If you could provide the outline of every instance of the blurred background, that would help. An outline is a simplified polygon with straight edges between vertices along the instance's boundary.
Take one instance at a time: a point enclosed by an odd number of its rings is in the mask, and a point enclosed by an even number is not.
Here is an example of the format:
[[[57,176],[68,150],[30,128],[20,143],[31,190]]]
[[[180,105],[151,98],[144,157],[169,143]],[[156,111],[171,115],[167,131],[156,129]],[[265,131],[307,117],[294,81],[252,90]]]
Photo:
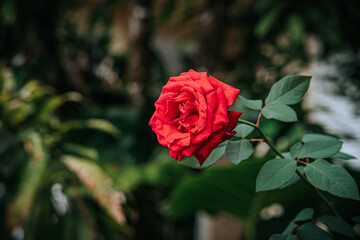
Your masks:
[[[360,0],[310,0],[298,1],[276,0],[36,0],[0,0],[0,239],[7,239],[178,239],[221,240],[242,239],[268,239],[272,233],[281,232],[301,208],[314,207],[317,215],[328,213],[326,207],[320,203],[310,188],[300,183],[277,191],[255,193],[255,178],[262,164],[273,156],[263,144],[257,145],[254,157],[236,166],[230,165],[224,159],[210,169],[201,171],[184,167],[169,157],[168,150],[159,145],[148,124],[154,109],[153,105],[169,77],[191,69],[204,71],[233,86],[241,89],[241,94],[250,99],[264,99],[271,85],[285,75],[294,74],[313,75],[310,90],[302,104],[294,106],[301,122],[284,124],[269,120],[262,120],[264,130],[282,151],[286,151],[307,132],[328,132],[344,141],[343,151],[360,158]],[[346,220],[353,224],[351,217],[360,214],[359,202],[330,197]],[[360,177],[358,160],[339,162],[347,168],[359,184]],[[256,121],[258,113],[239,106],[245,119]]]

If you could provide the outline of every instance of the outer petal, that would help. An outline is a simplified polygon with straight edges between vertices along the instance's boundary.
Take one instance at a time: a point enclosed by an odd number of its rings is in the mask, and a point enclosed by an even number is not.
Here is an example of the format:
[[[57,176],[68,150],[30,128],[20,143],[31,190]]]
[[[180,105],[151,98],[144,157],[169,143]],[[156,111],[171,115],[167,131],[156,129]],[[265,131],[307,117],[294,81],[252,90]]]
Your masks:
[[[223,89],[218,88],[216,94],[217,92],[217,107],[214,113],[213,132],[215,132],[224,127],[224,125],[228,123],[229,121],[228,117],[227,104],[225,96],[222,90]]]
[[[226,98],[227,103],[228,107],[234,104],[235,101],[240,92],[240,89],[237,89],[220,81],[215,78],[211,76],[209,76],[209,81],[211,85],[215,88],[221,88],[223,91]]]
[[[238,121],[239,117],[241,116],[242,112],[230,111],[228,111],[228,115],[229,121],[228,131],[232,131],[235,127],[236,128]]]

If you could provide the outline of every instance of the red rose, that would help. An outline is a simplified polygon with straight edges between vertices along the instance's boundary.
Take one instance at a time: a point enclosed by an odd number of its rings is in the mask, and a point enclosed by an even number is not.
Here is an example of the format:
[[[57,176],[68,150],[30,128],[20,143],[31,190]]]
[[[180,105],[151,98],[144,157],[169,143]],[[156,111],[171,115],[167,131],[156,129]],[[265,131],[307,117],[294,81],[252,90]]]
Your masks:
[[[159,98],[155,103],[155,111],[149,123],[156,135],[160,144],[169,148],[171,157],[181,160],[186,156],[194,155],[198,160],[201,166],[212,150],[222,142],[232,137],[236,133],[232,130],[237,126],[237,121],[241,113],[227,110],[235,101],[240,91],[240,90],[223,83],[211,76],[208,77],[206,72],[198,72],[191,70],[175,77],[170,77],[168,82],[163,88]]]

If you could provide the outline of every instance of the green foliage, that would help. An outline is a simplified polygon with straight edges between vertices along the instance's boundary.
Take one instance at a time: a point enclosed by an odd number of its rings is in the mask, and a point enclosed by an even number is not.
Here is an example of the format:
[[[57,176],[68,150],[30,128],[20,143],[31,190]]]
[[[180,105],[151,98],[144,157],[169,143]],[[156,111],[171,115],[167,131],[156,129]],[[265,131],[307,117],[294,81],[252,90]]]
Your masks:
[[[290,223],[287,227],[282,234],[273,234],[270,239],[335,239],[327,233],[330,233],[323,230],[318,227],[317,223],[320,222],[328,227],[330,231],[335,232],[344,236],[348,236],[350,237],[355,236],[353,230],[350,225],[338,218],[333,216],[326,215],[319,218],[318,219],[314,218],[314,209],[306,208],[301,211]]]
[[[307,221],[312,219],[314,215],[314,210],[310,208],[306,208],[302,210],[297,214],[297,215],[289,224],[283,232],[282,234],[284,235],[288,235],[289,234],[296,228],[298,224],[296,223],[301,222]]]
[[[299,238],[295,235],[287,235],[275,234],[271,236],[269,240],[298,240]]]
[[[20,170],[20,181],[14,185],[16,192],[11,195],[10,201],[6,206],[6,223],[10,230],[18,226],[23,225],[29,239],[40,234],[31,228],[40,223],[44,220],[38,215],[45,214],[48,208],[39,208],[39,201],[49,204],[51,209],[51,200],[48,195],[53,184],[60,184],[65,187],[68,192],[66,199],[70,201],[75,200],[74,209],[80,208],[80,220],[84,221],[87,233],[92,231],[86,216],[87,208],[83,199],[87,194],[82,194],[78,188],[68,182],[75,181],[69,171],[60,164],[60,159],[72,171],[89,191],[92,198],[117,225],[125,223],[125,216],[121,206],[124,196],[120,191],[113,190],[109,186],[112,180],[105,174],[101,167],[90,160],[86,161],[71,155],[64,155],[65,152],[74,154],[94,160],[99,162],[99,157],[96,150],[78,143],[71,143],[68,138],[68,132],[73,129],[93,128],[111,134],[116,137],[120,136],[119,131],[114,125],[103,119],[95,119],[73,120],[62,123],[55,113],[62,106],[68,102],[77,102],[82,99],[80,94],[72,92],[56,95],[51,88],[34,80],[30,81],[19,89],[16,89],[14,76],[9,69],[0,68],[1,97],[0,108],[1,121],[0,130],[1,135],[5,132],[9,133],[8,140],[17,146],[16,150],[24,153],[19,160],[12,159],[20,162],[22,166],[17,166]],[[7,151],[6,147],[0,153],[3,157]],[[80,227],[84,224],[74,225],[73,228]],[[57,213],[60,218],[62,213]]]
[[[263,116],[268,119],[274,119],[285,122],[292,122],[297,121],[297,116],[294,110],[290,107],[284,104],[279,103],[275,102],[268,105],[262,110]]]
[[[181,161],[180,160],[179,164],[193,168],[197,169],[201,169],[209,167],[216,163],[225,153],[225,149],[227,148],[228,141],[221,143],[219,146],[212,151],[204,163],[203,163],[201,167],[197,159],[193,156],[185,158]]]
[[[256,129],[263,139],[253,139],[253,141],[265,141],[278,156],[265,162],[257,175],[255,188],[257,192],[279,189],[288,189],[302,178],[311,186],[340,197],[360,200],[357,186],[354,180],[344,168],[331,164],[322,158],[336,158],[351,159],[352,156],[339,152],[343,144],[334,137],[321,134],[305,134],[300,141],[292,145],[289,152],[281,154],[275,145],[266,136],[260,127],[260,119],[262,115],[269,119],[273,118],[285,122],[297,121],[296,112],[287,105],[299,103],[309,87],[311,77],[299,76],[290,76],[282,79],[273,85],[263,107],[261,100],[250,100],[240,97],[246,107],[255,110],[261,110],[256,124],[240,119],[236,131],[235,139],[242,138],[238,140],[230,141],[226,144],[225,155],[230,162],[246,168],[245,164],[238,164],[253,155],[254,149],[250,141],[246,138]],[[312,234],[318,239],[331,239],[330,235],[316,226],[313,221],[314,209],[306,208],[301,211],[290,223],[283,233],[273,235],[270,239],[312,239]],[[180,201],[186,201],[182,195],[190,195],[198,201],[203,202],[201,196],[197,196],[198,186],[212,181],[211,177],[205,178],[191,183],[194,187],[184,183],[187,190],[181,188],[173,197],[176,201],[171,203],[170,212],[175,208],[175,215],[180,214],[178,209],[184,210]],[[332,231],[342,234],[349,235],[349,226],[337,218],[324,216],[318,220],[328,226]],[[209,205],[201,206],[194,204],[190,206],[198,208],[204,208],[210,211],[229,211],[234,213],[238,209],[215,208],[210,201]],[[231,201],[226,197],[219,197],[215,191],[211,190],[202,194],[208,194],[219,201]],[[237,213],[240,218],[251,218],[242,210]],[[236,194],[245,194],[242,189],[237,189]],[[234,197],[230,199],[239,201],[240,197]],[[215,164],[214,158],[208,164]],[[223,145],[220,149],[223,154]],[[336,209],[331,208],[337,214]],[[242,181],[247,181],[242,177]],[[192,211],[191,207],[187,211]],[[221,184],[225,186],[226,182]],[[295,137],[292,142],[296,141]]]
[[[14,227],[18,225],[23,223],[29,216],[36,201],[35,201],[37,193],[41,187],[42,183],[42,178],[46,169],[48,158],[47,153],[41,138],[39,134],[35,132],[28,132],[24,134],[24,143],[26,147],[26,150],[29,155],[29,160],[23,170],[21,175],[21,179],[19,183],[19,186],[11,204],[8,206],[7,213],[7,225],[10,227]]]
[[[263,100],[249,100],[242,96],[241,97],[240,99],[243,104],[247,107],[254,110],[259,110],[261,109],[263,104],[262,101]]]
[[[243,140],[233,141],[229,141],[226,148],[225,153],[228,160],[234,164],[238,164],[243,160],[247,159],[253,154],[254,150],[252,145],[252,143],[245,139],[241,139]]]
[[[357,159],[353,156],[342,152],[339,152],[334,155],[330,157],[335,158],[344,160]]]
[[[305,134],[302,139],[303,142],[307,142],[320,141],[337,141],[337,139],[331,136],[320,134]]]
[[[305,28],[303,19],[299,16],[295,15],[293,15],[289,17],[289,20],[287,24],[287,31],[292,39],[294,43],[298,44],[301,43],[302,39],[304,38]]]
[[[330,235],[326,232],[318,227],[314,224],[309,222],[301,226],[300,227],[297,231],[298,236],[303,240],[308,240],[317,239],[330,240],[332,239]]]
[[[265,100],[265,104],[266,104],[262,110],[264,117],[269,119],[273,118],[282,121],[286,122],[290,122],[297,121],[297,117],[295,111],[287,105],[292,105],[300,102],[302,98],[308,89],[311,77],[303,76],[288,76],[283,78],[274,84],[271,88],[269,94]]]
[[[298,156],[302,149],[302,145],[303,146],[301,142],[299,142],[295,144],[290,148],[290,154],[292,158],[296,158]]]
[[[257,177],[256,182],[256,191],[264,191],[276,189],[280,187],[292,179],[295,173],[296,169],[296,162],[291,159],[274,159],[266,162],[260,171]]]
[[[113,135],[117,139],[120,135],[120,131],[112,124],[108,121],[100,119],[88,119],[84,120],[72,120],[61,123],[59,127],[59,131],[63,133],[66,133],[71,130],[88,128],[93,129],[107,133]]]
[[[305,76],[296,75],[294,76],[287,76],[283,78],[274,84],[271,88],[269,94],[265,100],[265,104],[268,105],[272,103],[279,103],[287,105],[292,105],[300,102],[302,98],[308,89],[311,77]]]
[[[255,35],[261,38],[265,37],[274,26],[278,20],[281,14],[284,9],[285,5],[283,4],[275,4],[276,7],[274,8],[265,15],[257,24],[255,30]]]
[[[330,230],[346,236],[355,236],[355,234],[351,226],[350,227],[347,223],[340,219],[333,216],[326,215],[321,217],[317,220],[319,221],[326,225]]]
[[[263,162],[249,161],[242,161],[239,165],[229,168],[211,168],[205,171],[200,175],[183,179],[172,193],[168,203],[168,211],[171,217],[183,218],[193,213],[198,209],[203,209],[212,213],[225,211],[242,219],[252,218],[253,217],[258,218],[260,212],[262,208],[275,202],[282,203],[291,202],[300,196],[304,196],[303,201],[308,197],[307,192],[308,188],[303,188],[303,185],[297,185],[292,188],[288,188],[281,191],[271,192],[261,192],[257,193],[255,190],[255,180],[258,172],[263,164]]]
[[[68,169],[76,174],[79,179],[86,187],[90,192],[94,198],[98,203],[117,223],[121,224],[125,223],[126,219],[122,209],[121,204],[125,202],[125,197],[120,191],[116,191],[111,188],[112,182],[111,178],[95,163],[84,159],[71,156],[64,155],[60,161],[64,163]]]
[[[248,136],[254,129],[253,127],[245,124],[238,124],[236,128],[233,130],[236,131],[236,132],[235,136],[238,137],[244,138]]]
[[[360,200],[358,189],[356,183],[349,173],[345,169],[340,166],[331,164],[323,159],[318,159],[315,161],[307,165],[304,170],[306,176],[311,183],[316,187],[322,190],[327,191],[335,195],[340,197],[353,199]]]
[[[295,149],[293,149],[293,153],[295,158],[299,157],[300,158],[310,157],[311,158],[325,158],[330,157],[334,155],[339,152],[342,146],[342,142],[338,141],[335,139],[336,140],[326,141],[314,141],[306,142],[302,144],[301,149],[298,149],[296,153],[295,154]],[[299,147],[299,145],[295,146],[299,148]]]

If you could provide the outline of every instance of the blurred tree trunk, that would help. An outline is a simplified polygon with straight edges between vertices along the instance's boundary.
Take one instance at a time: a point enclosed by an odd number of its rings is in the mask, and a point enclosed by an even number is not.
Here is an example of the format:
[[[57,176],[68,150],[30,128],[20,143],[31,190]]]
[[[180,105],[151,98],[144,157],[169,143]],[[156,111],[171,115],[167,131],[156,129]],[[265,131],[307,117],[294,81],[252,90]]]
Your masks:
[[[221,62],[221,45],[224,41],[224,36],[226,32],[227,15],[227,11],[229,4],[230,0],[206,0],[206,5],[205,10],[201,17],[200,23],[199,49],[195,61],[195,63],[198,68],[199,69],[207,71],[214,71],[218,62]]]
[[[129,81],[128,89],[132,104],[136,106],[142,107],[144,106],[147,93],[147,85],[151,76],[151,52],[150,43],[152,32],[151,27],[151,9],[153,1],[151,0],[134,0],[131,18],[129,24],[130,46],[130,57],[128,65],[128,74],[130,82]]]

